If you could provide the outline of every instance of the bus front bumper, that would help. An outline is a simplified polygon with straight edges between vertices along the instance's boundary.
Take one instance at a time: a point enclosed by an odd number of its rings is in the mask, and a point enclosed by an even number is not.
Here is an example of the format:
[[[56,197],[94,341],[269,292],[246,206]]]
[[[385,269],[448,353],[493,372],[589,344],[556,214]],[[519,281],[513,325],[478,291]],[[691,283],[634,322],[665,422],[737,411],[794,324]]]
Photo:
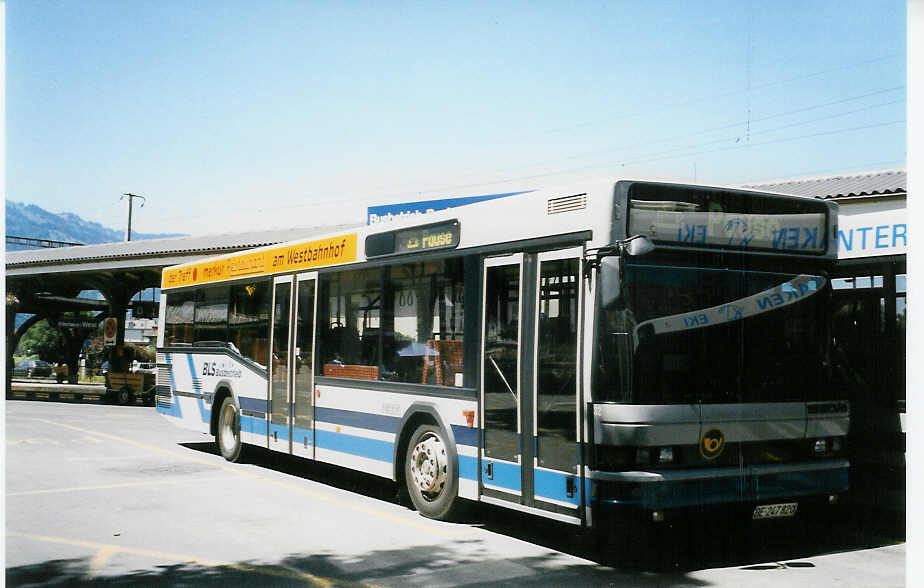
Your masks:
[[[647,510],[655,510],[724,504],[781,502],[822,496],[844,494],[848,489],[849,460],[845,459],[827,459],[793,464],[758,465],[739,467],[653,471],[591,472],[591,503],[598,512],[613,509],[637,508]]]

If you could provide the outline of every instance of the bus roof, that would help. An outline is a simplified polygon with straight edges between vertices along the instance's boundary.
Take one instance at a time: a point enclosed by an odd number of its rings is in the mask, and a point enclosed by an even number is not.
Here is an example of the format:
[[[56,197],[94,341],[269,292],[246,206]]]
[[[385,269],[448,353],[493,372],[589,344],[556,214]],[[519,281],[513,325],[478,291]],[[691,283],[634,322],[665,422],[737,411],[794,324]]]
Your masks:
[[[416,216],[313,236],[303,239],[213,257],[198,261],[165,268],[162,275],[162,289],[169,289],[364,262],[370,259],[436,249],[463,249],[585,232],[590,236],[588,247],[607,246],[615,238],[626,238],[613,231],[615,193],[618,185],[636,182],[609,180],[538,190],[434,212],[422,217]],[[367,237],[389,233],[408,241],[402,245],[382,249],[383,238],[375,239],[375,245],[367,252]],[[654,182],[660,185],[680,188],[716,190],[743,193],[768,194],[764,192],[731,188]],[[807,199],[780,195],[781,199],[805,201]]]

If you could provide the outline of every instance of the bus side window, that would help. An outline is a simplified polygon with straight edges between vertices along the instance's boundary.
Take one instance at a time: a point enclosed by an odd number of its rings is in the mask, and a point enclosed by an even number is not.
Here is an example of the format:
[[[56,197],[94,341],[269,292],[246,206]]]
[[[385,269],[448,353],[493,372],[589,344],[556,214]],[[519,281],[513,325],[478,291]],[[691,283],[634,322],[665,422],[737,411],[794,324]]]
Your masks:
[[[379,379],[378,353],[380,330],[380,295],[381,269],[366,269],[324,274],[320,275],[319,314],[319,323],[325,326],[319,329],[317,375],[369,380]]]
[[[230,291],[230,301],[228,311],[228,339],[240,352],[243,356],[262,365],[268,361],[268,342],[267,335],[269,327],[270,295],[270,283],[267,279],[262,281],[243,284],[232,285]]]

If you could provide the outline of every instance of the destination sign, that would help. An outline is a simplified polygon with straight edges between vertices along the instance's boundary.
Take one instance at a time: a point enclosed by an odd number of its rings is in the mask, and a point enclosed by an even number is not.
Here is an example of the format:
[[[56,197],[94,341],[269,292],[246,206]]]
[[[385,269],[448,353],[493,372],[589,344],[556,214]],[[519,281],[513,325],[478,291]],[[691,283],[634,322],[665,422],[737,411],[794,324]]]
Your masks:
[[[637,208],[633,205],[629,218],[629,234],[643,234],[656,241],[695,246],[706,245],[791,252],[824,253],[827,244],[824,213],[771,214],[752,214],[729,212],[684,211]]]
[[[371,235],[366,240],[366,257],[374,257],[388,255],[417,253],[435,250],[456,248],[459,244],[461,231],[459,222],[455,220],[448,222]]]

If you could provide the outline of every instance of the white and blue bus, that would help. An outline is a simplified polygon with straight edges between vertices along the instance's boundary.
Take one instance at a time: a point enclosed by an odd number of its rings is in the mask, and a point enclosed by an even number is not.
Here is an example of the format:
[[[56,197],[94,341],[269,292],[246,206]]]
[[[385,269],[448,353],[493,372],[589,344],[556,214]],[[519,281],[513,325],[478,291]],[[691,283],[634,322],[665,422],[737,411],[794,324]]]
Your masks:
[[[722,188],[620,180],[573,190],[542,190],[438,212],[421,219],[374,225],[167,268],[163,273],[158,350],[157,411],[177,424],[215,436],[221,455],[235,462],[246,444],[382,476],[400,483],[423,516],[444,519],[462,499],[484,502],[579,525],[602,527],[623,510],[658,522],[691,507],[744,508],[752,519],[785,517],[835,501],[847,491],[849,406],[833,383],[828,314],[831,297],[829,274],[836,257],[837,205],[825,201]]]

